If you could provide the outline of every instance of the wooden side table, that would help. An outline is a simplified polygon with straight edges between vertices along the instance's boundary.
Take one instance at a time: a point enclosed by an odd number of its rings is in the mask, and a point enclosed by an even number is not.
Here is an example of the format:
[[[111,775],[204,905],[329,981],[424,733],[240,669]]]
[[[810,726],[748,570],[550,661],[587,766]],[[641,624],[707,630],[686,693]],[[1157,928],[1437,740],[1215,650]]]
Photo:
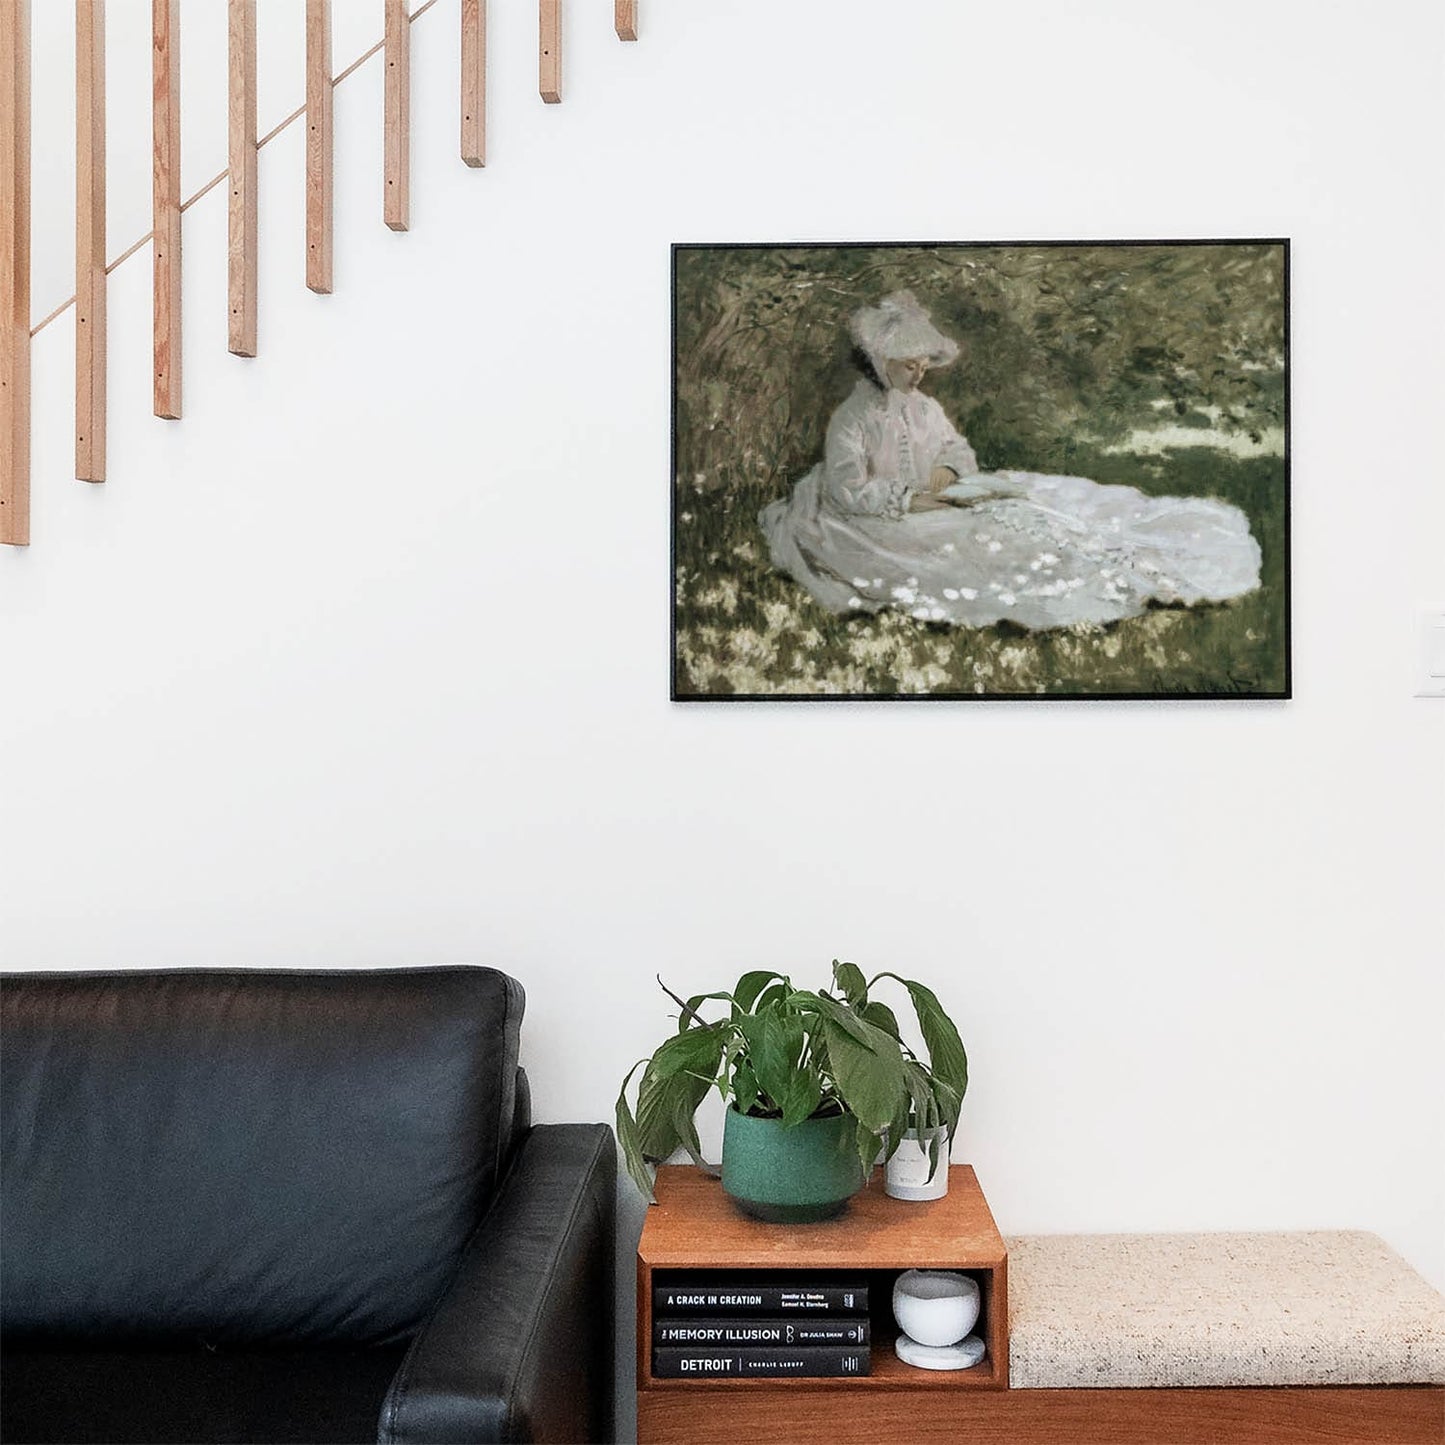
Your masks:
[[[954,1165],[948,1195],[934,1202],[903,1202],[884,1195],[880,1171],[840,1218],[819,1224],[784,1226],[750,1220],[722,1191],[719,1181],[685,1165],[660,1168],[656,1186],[657,1205],[649,1209],[638,1250],[637,1367],[639,1445],[736,1445],[737,1441],[786,1440],[791,1445],[830,1445],[843,1440],[912,1441],[922,1437],[918,1415],[927,1416],[929,1436],[966,1423],[961,1405],[980,1391],[1003,1390],[1008,1385],[1007,1252],[971,1166]],[[652,1371],[653,1283],[666,1281],[666,1271],[691,1272],[725,1270],[732,1279],[756,1270],[793,1271],[813,1277],[826,1272],[869,1280],[872,1342],[872,1375],[835,1379],[653,1378]],[[988,1350],[983,1361],[969,1371],[933,1372],[906,1366],[895,1357],[890,1289],[898,1273],[909,1268],[965,1269],[981,1283],[981,1332]]]

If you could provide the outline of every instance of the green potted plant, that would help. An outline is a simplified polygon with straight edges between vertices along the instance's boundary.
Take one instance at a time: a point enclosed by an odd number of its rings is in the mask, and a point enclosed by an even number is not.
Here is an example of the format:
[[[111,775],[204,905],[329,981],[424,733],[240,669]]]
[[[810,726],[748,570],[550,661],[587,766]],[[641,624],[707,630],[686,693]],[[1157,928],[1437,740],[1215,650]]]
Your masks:
[[[952,1136],[967,1085],[967,1059],[958,1031],[929,988],[887,971],[867,980],[856,965],[834,961],[831,990],[798,990],[784,974],[766,970],[745,973],[732,991],[699,994],[685,1001],[660,984],[680,1009],[677,1031],[627,1074],[617,1101],[616,1126],[628,1171],[652,1201],[652,1166],[682,1148],[703,1168],[694,1114],[714,1087],[726,1103],[722,1166],[723,1187],[746,1211],[766,1220],[797,1222],[831,1217],[863,1185],[881,1151],[886,1159],[910,1127],[931,1140],[931,1170],[940,1166],[940,1138]],[[903,1041],[895,1012],[869,992],[882,980],[892,980],[908,993],[927,1054],[922,1058]],[[628,1087],[641,1068],[635,1113],[628,1102]]]

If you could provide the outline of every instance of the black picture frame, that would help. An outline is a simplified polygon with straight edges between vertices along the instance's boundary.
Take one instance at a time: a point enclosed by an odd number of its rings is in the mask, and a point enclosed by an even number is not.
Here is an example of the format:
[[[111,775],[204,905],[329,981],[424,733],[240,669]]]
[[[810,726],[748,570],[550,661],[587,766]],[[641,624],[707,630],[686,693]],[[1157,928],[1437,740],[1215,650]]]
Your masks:
[[[672,701],[1036,701],[1285,700],[1292,696],[1291,600],[1290,243],[1287,238],[794,243],[676,242],[671,250],[672,472],[670,487],[670,676]],[[976,364],[991,335],[1005,335],[1018,354],[1044,358],[1027,389],[1041,392],[1057,413],[1092,398],[1091,422],[1117,429],[1164,399],[1178,424],[1198,430],[1199,444],[1138,453],[1054,434],[1039,450],[1043,461],[1076,454],[1108,464],[1100,482],[1132,485],[1158,496],[1212,496],[1245,510],[1264,556],[1259,587],[1235,601],[1152,607],[1142,615],[1168,642],[1136,638],[1141,616],[1051,631],[1003,621],[987,628],[919,621],[916,632],[941,659],[950,636],[1026,662],[1017,676],[977,674],[980,662],[897,669],[836,666],[830,681],[812,659],[838,656],[894,610],[833,617],[772,564],[750,512],[762,491],[783,497],[820,447],[829,407],[840,402],[848,352],[843,319],[918,273],[912,288],[926,306],[939,303],[938,259],[946,256],[963,289],[983,264],[993,264],[997,306],[970,294],[955,297],[943,330],[974,329],[960,338]],[[1110,332],[1110,313],[1090,296],[1080,303],[1081,323],[1108,334],[1071,338],[1057,280],[1071,261],[1092,286],[1104,276],[1121,321],[1113,328],[1135,339],[1163,297],[1189,314],[1164,314],[1158,345],[1128,345]],[[1065,635],[1098,640],[1100,658],[1092,684],[1055,663]],[[1008,436],[1007,404],[986,416],[988,441],[1013,461],[1039,439]],[[758,605],[775,621],[789,596],[801,620],[788,648],[757,620]],[[750,310],[736,357],[717,347],[728,308]],[[813,290],[826,281],[832,294],[811,321],[787,288]],[[1023,416],[1005,369],[995,368],[993,390]],[[1102,663],[1111,637],[1132,664],[1112,670]],[[1169,654],[1173,656],[1151,678],[1137,657]],[[700,446],[703,390],[710,410],[707,445]],[[754,425],[749,409],[765,403],[777,413]],[[1127,361],[1123,378],[1108,371],[1123,346]],[[1066,396],[1070,364],[1078,368],[1077,397]],[[1128,417],[1108,406],[1111,395],[1127,396]],[[713,378],[705,345],[726,360]],[[1030,276],[1052,292],[1029,301]],[[820,326],[839,338],[819,355]],[[977,420],[999,399],[991,393],[971,414]],[[1222,309],[1242,295],[1243,320]],[[703,597],[715,601],[713,621],[704,621]],[[1128,276],[1136,276],[1143,297],[1130,298]],[[725,449],[732,441],[740,457],[730,469]],[[1213,363],[1213,373],[1198,377],[1200,357]]]

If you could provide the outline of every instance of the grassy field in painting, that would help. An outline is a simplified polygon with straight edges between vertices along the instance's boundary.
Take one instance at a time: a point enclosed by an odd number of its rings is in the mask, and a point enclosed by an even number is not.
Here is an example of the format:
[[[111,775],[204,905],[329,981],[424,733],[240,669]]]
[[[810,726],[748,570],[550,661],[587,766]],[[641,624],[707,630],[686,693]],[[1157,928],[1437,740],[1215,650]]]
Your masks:
[[[1276,247],[681,250],[677,257],[676,465],[674,483],[675,686],[678,695],[954,695],[1281,694],[1286,683],[1286,558],[1282,258]],[[1263,586],[1245,598],[1221,606],[1156,608],[1120,623],[1035,632],[1005,623],[980,630],[917,621],[903,612],[835,618],[770,563],[756,517],[818,459],[828,416],[854,382],[844,325],[850,311],[902,286],[911,288],[964,349],[960,361],[925,383],[973,443],[985,470],[1017,468],[1133,485],[1150,494],[1213,496],[1242,507],[1264,552]]]

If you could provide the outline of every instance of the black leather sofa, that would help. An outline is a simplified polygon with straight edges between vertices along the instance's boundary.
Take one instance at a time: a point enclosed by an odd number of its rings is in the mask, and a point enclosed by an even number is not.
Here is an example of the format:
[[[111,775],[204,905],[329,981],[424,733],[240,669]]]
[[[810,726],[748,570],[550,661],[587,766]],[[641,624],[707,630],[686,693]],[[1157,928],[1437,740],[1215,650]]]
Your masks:
[[[526,1076],[517,1068],[523,989],[494,969],[454,967],[356,972],[210,971],[0,975],[0,1432],[5,1442],[440,1442],[608,1440],[612,1434],[616,1149],[605,1125],[531,1126]]]

